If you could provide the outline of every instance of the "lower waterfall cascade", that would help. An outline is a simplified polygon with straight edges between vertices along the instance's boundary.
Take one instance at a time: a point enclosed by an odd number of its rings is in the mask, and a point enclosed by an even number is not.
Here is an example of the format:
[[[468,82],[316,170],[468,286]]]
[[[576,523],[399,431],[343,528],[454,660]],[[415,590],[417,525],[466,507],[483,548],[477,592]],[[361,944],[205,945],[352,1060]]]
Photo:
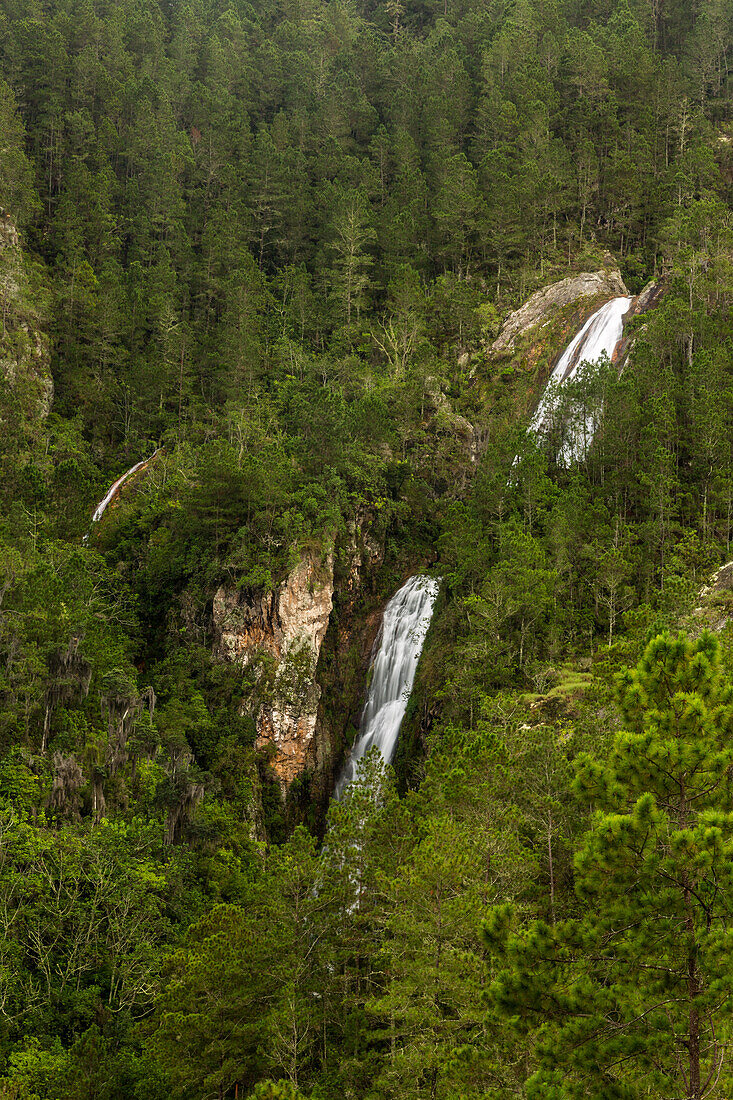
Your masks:
[[[623,321],[634,299],[622,296],[606,302],[597,312],[592,315],[567,347],[557,363],[548,381],[539,404],[530,424],[529,431],[535,435],[549,431],[553,424],[554,400],[558,388],[574,378],[581,363],[597,363],[605,353],[612,362],[615,350],[623,336]],[[566,467],[584,458],[591,443],[596,427],[595,416],[588,416],[581,430],[570,432],[564,441],[557,460]]]
[[[359,763],[371,747],[376,746],[387,764],[393,757],[401,725],[413,685],[416,671],[440,586],[440,580],[419,574],[410,578],[387,604],[378,641],[378,649],[370,670],[371,676],[358,736],[335,786],[334,797],[339,799],[348,785],[357,775]]]

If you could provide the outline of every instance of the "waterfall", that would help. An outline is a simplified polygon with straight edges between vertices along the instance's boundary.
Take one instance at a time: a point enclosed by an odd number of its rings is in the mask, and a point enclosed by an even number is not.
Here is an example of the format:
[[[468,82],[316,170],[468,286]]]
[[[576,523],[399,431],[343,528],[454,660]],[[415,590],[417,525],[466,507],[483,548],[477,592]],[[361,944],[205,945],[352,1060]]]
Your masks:
[[[573,379],[581,363],[597,363],[604,354],[612,361],[614,352],[623,334],[623,319],[634,300],[630,297],[618,297],[608,302],[593,314],[570,343],[553,370],[528,430],[535,434],[546,433],[554,424],[554,403],[558,387]],[[597,427],[595,414],[587,414],[582,430],[569,429],[557,460],[566,467],[584,458]]]
[[[394,753],[400,729],[414,681],[417,666],[439,589],[439,580],[417,575],[409,579],[388,603],[385,609],[377,653],[370,670],[370,679],[366,702],[362,715],[360,732],[335,786],[335,799],[340,798],[345,788],[356,775],[359,762],[372,746],[377,746],[386,762],[390,762]]]
[[[115,481],[106,494],[96,507],[91,520],[91,525],[99,522],[108,506],[117,495],[126,481],[139,470],[147,465],[159,452],[160,448],[156,448],[151,456],[136,463]],[[85,535],[85,541],[89,537]]]

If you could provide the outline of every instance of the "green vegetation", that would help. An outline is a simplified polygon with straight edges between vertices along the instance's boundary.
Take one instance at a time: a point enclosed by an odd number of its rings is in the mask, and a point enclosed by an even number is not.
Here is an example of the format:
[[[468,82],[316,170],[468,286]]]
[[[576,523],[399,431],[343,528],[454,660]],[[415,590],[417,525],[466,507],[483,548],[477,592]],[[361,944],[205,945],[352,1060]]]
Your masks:
[[[527,1086],[527,1096],[574,1097],[704,1095],[717,1080],[722,1094],[730,1087],[730,1072],[724,1049],[730,1030],[730,933],[726,926],[732,897],[731,860],[733,825],[730,802],[732,690],[721,674],[719,643],[707,633],[695,644],[661,635],[650,643],[636,671],[621,680],[621,706],[627,730],[617,736],[609,763],[601,765],[588,756],[578,756],[576,788],[598,808],[573,860],[580,914],[552,926],[540,921],[505,943],[512,969],[497,976],[490,995],[499,1008],[515,1018],[540,1020],[536,1035],[540,1067]],[[501,942],[511,910],[496,908],[486,925],[487,942]]]
[[[686,1100],[730,1096],[731,694],[730,588],[699,598],[713,570],[733,556],[733,13],[725,0],[330,0],[174,4],[157,0],[0,0],[0,1094],[10,1100],[504,1100],[511,1097]],[[318,667],[326,764],[298,777],[284,802],[247,701],[272,682],[215,655],[211,602],[221,585],[250,596],[271,593],[305,555],[334,550],[334,609]],[[567,470],[556,462],[560,441],[526,438],[527,416],[578,308],[571,303],[510,357],[490,352],[503,318],[538,287],[607,263],[611,252],[632,294],[654,278],[664,287],[656,307],[627,326],[634,347],[623,374],[606,361],[559,393],[559,424],[603,407],[602,427],[584,461]],[[325,811],[329,775],[358,715],[377,611],[409,572],[430,567],[444,579],[392,772],[371,758],[368,778]],[[123,470],[161,448],[83,542],[95,504]],[[291,668],[293,707],[310,656]]]

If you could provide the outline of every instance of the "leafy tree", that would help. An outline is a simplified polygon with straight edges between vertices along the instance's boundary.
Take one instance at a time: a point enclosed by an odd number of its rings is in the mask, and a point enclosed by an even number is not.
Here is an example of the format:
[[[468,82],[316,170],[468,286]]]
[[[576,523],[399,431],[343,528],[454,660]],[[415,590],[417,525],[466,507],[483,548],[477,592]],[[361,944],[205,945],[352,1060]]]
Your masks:
[[[313,839],[301,828],[286,845],[273,851],[261,875],[252,882],[241,905],[219,905],[190,929],[187,939],[171,960],[165,991],[158,1008],[154,1046],[170,1078],[174,1096],[197,1096],[203,1088],[221,1093],[250,1086],[277,1067],[296,1088],[319,1031],[318,1007],[313,993],[321,987],[314,916],[325,904],[316,891],[317,861]]]

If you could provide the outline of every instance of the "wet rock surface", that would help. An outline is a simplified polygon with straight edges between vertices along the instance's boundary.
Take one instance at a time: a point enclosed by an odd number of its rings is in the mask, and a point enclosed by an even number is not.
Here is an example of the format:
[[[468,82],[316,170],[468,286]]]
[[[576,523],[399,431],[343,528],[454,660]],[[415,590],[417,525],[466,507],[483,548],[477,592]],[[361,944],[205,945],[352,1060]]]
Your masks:
[[[643,315],[655,308],[660,302],[667,290],[667,283],[663,280],[649,282],[640,293],[633,299],[625,319],[625,325],[635,318]],[[627,331],[617,348],[614,358],[620,373],[626,366],[634,346],[637,334],[640,331],[638,327],[631,332]],[[640,330],[643,331],[643,324]]]

